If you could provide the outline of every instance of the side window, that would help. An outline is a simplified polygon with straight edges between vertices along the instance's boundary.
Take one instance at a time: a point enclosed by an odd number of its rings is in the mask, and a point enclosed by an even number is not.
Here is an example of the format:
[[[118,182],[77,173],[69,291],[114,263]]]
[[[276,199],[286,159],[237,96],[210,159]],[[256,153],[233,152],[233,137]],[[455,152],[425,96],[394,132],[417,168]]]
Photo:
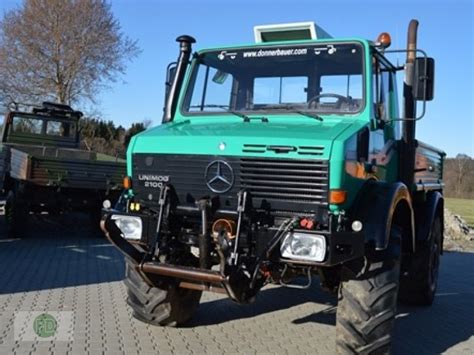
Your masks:
[[[46,134],[50,135],[59,136],[64,136],[64,129],[61,122],[55,121],[48,121],[47,123]]]
[[[13,118],[12,127],[12,131],[16,133],[42,134],[43,120],[38,119],[23,117],[15,117]]]
[[[384,141],[384,135],[383,130],[378,130],[370,133],[369,144],[369,161],[373,160],[371,159],[376,159],[377,155],[381,153],[385,144]]]
[[[229,74],[213,68],[204,66],[200,66],[195,81],[195,89],[192,96],[189,111],[191,112],[204,111],[215,111],[217,112],[229,109],[231,100],[233,77]]]
[[[387,120],[393,115],[391,102],[394,93],[394,89],[393,74],[389,68],[376,57],[374,57],[374,74],[373,78],[374,84],[373,83],[374,93],[374,109],[376,117],[383,120]]]

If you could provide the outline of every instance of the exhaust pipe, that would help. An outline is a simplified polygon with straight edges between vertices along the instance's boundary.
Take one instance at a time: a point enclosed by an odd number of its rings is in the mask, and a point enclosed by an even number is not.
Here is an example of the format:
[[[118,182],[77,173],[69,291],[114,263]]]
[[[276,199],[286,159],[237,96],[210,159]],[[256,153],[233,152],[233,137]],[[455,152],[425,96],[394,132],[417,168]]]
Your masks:
[[[182,86],[189,61],[192,51],[192,44],[197,41],[192,37],[187,35],[182,35],[175,40],[180,43],[180,52],[179,56],[177,60],[177,64],[175,74],[170,89],[166,104],[165,111],[162,122],[165,123],[170,122],[173,120]]]
[[[401,163],[400,170],[401,174],[400,178],[410,190],[414,180],[415,158],[417,142],[415,138],[416,132],[416,101],[414,97],[413,90],[415,70],[415,64],[417,44],[417,31],[419,22],[413,18],[409,23],[407,43],[407,54],[405,66],[405,75],[403,92],[404,94],[404,113],[403,117],[406,119],[403,123],[402,130],[402,145],[400,161]]]

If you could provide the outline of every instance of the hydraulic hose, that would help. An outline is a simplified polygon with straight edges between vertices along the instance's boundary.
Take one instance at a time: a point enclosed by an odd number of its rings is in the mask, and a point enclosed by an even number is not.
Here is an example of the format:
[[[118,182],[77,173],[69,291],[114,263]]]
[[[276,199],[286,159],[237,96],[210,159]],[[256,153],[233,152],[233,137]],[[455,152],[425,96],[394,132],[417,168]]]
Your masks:
[[[255,266],[252,276],[250,284],[250,289],[254,288],[254,286],[260,266],[264,259],[264,257],[268,257],[271,252],[275,247],[281,240],[286,233],[290,228],[293,223],[298,219],[294,217],[286,220],[282,223],[277,231],[257,260]]]

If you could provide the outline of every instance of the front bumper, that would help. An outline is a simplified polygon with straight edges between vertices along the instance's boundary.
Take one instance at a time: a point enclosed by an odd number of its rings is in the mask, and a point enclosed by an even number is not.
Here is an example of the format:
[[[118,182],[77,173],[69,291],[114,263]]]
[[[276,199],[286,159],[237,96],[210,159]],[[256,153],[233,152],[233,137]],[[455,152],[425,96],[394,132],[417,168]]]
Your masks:
[[[176,265],[161,264],[155,261],[151,261],[149,255],[138,245],[141,243],[131,242],[123,238],[123,234],[111,218],[115,212],[111,211],[104,214],[101,223],[101,227],[109,241],[113,244],[128,258],[139,268],[142,273],[149,273],[178,278],[180,279],[205,282],[218,283],[225,280],[225,276],[217,272],[213,271]],[[281,258],[273,261],[289,264],[296,265],[316,267],[328,267],[335,266],[356,258],[363,256],[365,252],[364,232],[328,232],[318,231],[317,234],[322,235],[326,238],[326,258],[321,262],[312,262]],[[142,241],[146,241],[146,235],[150,235],[150,230],[156,227],[156,225],[149,216],[142,216],[144,220],[144,228]],[[308,232],[304,230],[295,230],[295,232]],[[174,268],[177,272],[172,272]]]

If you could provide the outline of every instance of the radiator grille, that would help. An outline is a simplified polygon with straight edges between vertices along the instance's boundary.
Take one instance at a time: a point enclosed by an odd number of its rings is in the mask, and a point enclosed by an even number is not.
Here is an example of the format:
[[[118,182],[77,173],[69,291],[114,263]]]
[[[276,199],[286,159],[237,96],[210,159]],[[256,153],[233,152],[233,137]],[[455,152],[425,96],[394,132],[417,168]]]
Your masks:
[[[287,211],[314,211],[321,206],[327,205],[329,173],[328,162],[319,160],[266,158],[234,157],[191,155],[167,155],[133,154],[133,175],[134,191],[140,199],[152,201],[158,196],[159,189],[150,187],[150,184],[146,185],[142,178],[146,175],[152,179],[169,179],[169,183],[173,185],[179,200],[179,204],[193,206],[198,199],[205,197],[219,197],[222,208],[229,209],[235,209],[237,202],[237,192],[243,188],[250,192],[254,206],[258,208],[264,205],[274,210]],[[231,189],[221,194],[216,194],[209,189],[206,183],[206,168],[215,160],[222,160],[231,166],[234,176],[234,183]]]
[[[240,174],[242,187],[248,189],[254,197],[270,200],[285,201],[297,203],[303,201],[323,205],[327,205],[328,179],[328,166],[326,162],[303,160],[281,159],[265,159],[243,158],[240,161]]]

